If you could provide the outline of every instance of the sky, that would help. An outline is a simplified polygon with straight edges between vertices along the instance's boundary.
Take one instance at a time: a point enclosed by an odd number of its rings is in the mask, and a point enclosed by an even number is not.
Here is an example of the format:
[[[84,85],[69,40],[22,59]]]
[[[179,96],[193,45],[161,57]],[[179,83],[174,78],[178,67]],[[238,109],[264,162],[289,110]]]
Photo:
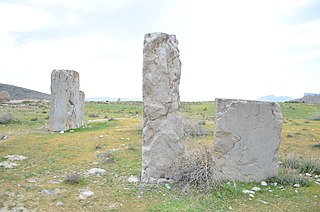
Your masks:
[[[53,69],[67,69],[79,71],[80,77],[80,89],[84,91],[88,97],[142,98],[143,37],[145,33],[160,32],[175,34],[179,42],[180,58],[182,65],[180,88],[181,101],[201,101],[222,98],[256,99],[264,95],[288,96],[299,99],[305,93],[320,93],[320,0],[171,0],[0,0],[0,83],[15,85],[43,92],[50,93],[50,76]]]

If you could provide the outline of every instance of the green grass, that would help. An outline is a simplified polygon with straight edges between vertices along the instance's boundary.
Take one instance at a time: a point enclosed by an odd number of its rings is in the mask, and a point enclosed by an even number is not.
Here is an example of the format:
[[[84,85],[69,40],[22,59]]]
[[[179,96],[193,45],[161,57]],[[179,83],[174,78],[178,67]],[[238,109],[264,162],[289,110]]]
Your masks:
[[[161,185],[148,185],[127,182],[127,178],[131,175],[139,176],[141,171],[141,137],[142,107],[141,102],[118,102],[109,104],[87,103],[85,110],[85,122],[88,127],[76,129],[72,132],[68,131],[63,134],[49,132],[47,128],[48,104],[42,103],[29,103],[15,107],[0,105],[0,112],[9,112],[15,115],[19,121],[0,126],[0,134],[10,135],[8,139],[0,142],[0,158],[9,154],[19,154],[29,157],[24,161],[19,161],[19,166],[13,169],[0,168],[0,207],[8,206],[12,208],[21,205],[30,210],[67,211],[103,211],[107,210],[122,211],[228,211],[230,207],[235,211],[268,211],[317,211],[319,207],[319,197],[320,187],[312,181],[309,187],[294,188],[286,184],[283,189],[276,187],[269,186],[256,193],[255,198],[251,200],[241,191],[260,185],[256,183],[238,183],[224,184],[221,189],[213,189],[206,193],[200,193],[195,187],[183,193],[173,186],[172,191]],[[311,118],[320,113],[320,107],[315,105],[281,103],[284,120],[282,142],[279,152],[282,158],[290,152],[294,152],[300,157],[319,158],[320,149],[313,147],[320,139],[320,122]],[[183,103],[181,105],[181,112],[185,119],[198,123],[205,123],[203,126],[213,131],[215,102]],[[80,183],[70,185],[65,183],[51,184],[47,182],[54,180],[65,180],[67,174],[73,172],[83,174],[84,180]],[[94,167],[105,168],[106,172],[103,176],[85,176],[86,171]],[[96,194],[86,200],[79,201],[79,189],[89,188]],[[41,194],[42,189],[54,189],[59,188],[63,191],[59,197],[52,197]],[[213,135],[195,138],[199,142],[204,142],[208,145],[213,144]],[[104,153],[112,154],[111,162],[97,156]],[[110,121],[89,123],[88,120],[114,119]],[[21,195],[19,199],[10,197],[7,192],[12,192],[16,195]],[[97,118],[89,118],[89,113],[99,114]],[[36,183],[27,183],[28,179],[36,179]],[[58,201],[63,202],[63,206],[55,206]],[[265,205],[257,200],[267,201],[269,205]],[[284,181],[287,176],[282,176]]]

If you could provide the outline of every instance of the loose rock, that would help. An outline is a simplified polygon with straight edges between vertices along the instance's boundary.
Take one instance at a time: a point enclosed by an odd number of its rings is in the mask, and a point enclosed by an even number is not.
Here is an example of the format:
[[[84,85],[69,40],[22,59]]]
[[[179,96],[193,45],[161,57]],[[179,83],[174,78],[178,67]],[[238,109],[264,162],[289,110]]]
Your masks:
[[[13,168],[19,165],[13,162],[5,161],[2,162],[0,162],[0,167],[8,168],[11,169],[9,168]]]
[[[56,203],[56,206],[62,206],[63,204],[63,203],[59,201],[59,202]]]
[[[11,161],[20,161],[28,159],[27,158],[27,157],[20,155],[8,155],[3,158],[10,160]]]
[[[30,178],[32,179],[27,179],[26,182],[30,183],[34,183],[38,182],[38,179],[34,178]]]
[[[269,203],[263,200],[259,200],[257,201],[263,204],[268,205]]]
[[[252,194],[249,194],[250,199],[251,198],[252,198],[256,197]]]
[[[308,173],[305,173],[305,176],[310,177],[312,177],[312,174]]]
[[[257,192],[261,191],[261,188],[259,187],[254,187],[250,190]]]
[[[300,184],[294,184],[293,187],[298,188],[300,187]]]
[[[93,168],[89,170],[88,173],[90,175],[100,175],[105,173],[107,171],[105,169],[99,168]]]
[[[132,175],[128,178],[128,182],[133,183],[139,182],[140,181],[138,177]]]
[[[80,190],[79,199],[84,200],[94,195],[94,192],[90,191],[92,190],[86,189],[80,189],[79,192]]]
[[[270,184],[273,186],[276,187],[278,184],[279,183],[275,182]]]
[[[53,190],[50,190],[44,189],[40,192],[42,193],[49,196],[56,196],[56,197],[60,196],[61,192],[61,189],[57,188]]]
[[[264,181],[262,181],[261,184],[261,186],[267,186],[268,184]]]
[[[243,190],[242,193],[247,194],[255,194],[255,192],[250,190]]]

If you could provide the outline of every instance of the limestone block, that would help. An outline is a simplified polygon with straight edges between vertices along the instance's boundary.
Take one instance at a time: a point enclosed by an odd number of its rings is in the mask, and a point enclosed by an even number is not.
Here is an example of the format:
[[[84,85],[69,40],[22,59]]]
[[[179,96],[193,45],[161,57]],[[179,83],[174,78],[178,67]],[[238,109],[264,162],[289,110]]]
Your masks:
[[[81,118],[83,115],[80,108],[82,108],[81,104],[79,88],[79,76],[78,72],[70,70],[53,70],[51,76],[51,103],[49,119],[49,127],[51,131],[58,131],[70,129],[75,128],[82,126]]]
[[[78,127],[79,126],[83,126],[84,124],[84,116],[85,100],[85,93],[83,91],[79,91],[79,106],[78,110],[80,111],[76,114],[79,114],[80,115],[76,117],[78,118],[77,122]]]
[[[10,94],[6,91],[0,91],[0,102],[9,102],[10,100]]]
[[[144,40],[143,59],[143,135],[142,158],[142,180],[145,181],[151,178],[164,178],[169,177],[167,171],[177,157],[184,153],[184,148],[181,140],[183,136],[182,121],[181,117],[179,113],[180,104],[179,87],[181,71],[181,63],[179,57],[178,42],[175,35],[170,35],[163,33],[152,33],[150,34],[145,34]]]
[[[249,101],[244,100],[222,99],[216,99],[215,131],[214,136],[214,149],[219,158],[218,163],[221,169],[226,176],[234,180],[249,181],[260,181],[272,176],[278,175],[278,152],[281,140],[282,122],[282,116],[279,104],[271,102]]]

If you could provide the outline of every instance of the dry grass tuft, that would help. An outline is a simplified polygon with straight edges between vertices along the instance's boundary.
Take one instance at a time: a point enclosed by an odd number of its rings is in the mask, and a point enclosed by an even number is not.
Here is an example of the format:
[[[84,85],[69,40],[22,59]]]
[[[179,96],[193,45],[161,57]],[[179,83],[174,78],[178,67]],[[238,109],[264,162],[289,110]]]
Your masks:
[[[6,124],[14,122],[18,121],[17,120],[16,116],[10,113],[1,113],[0,116],[0,124]]]
[[[284,159],[283,163],[281,164],[287,169],[292,170],[296,170],[301,173],[320,174],[320,161],[315,159],[309,158],[303,158],[298,156],[294,153],[289,153]]]
[[[185,190],[191,186],[198,188],[202,191],[208,191],[213,188],[220,188],[226,180],[225,176],[221,173],[220,169],[216,166],[216,159],[214,155],[213,148],[207,146],[203,144],[196,143],[196,141],[191,141],[184,155],[180,156],[175,162],[170,169],[170,173],[172,173],[173,177],[177,182],[177,185],[184,190]]]
[[[80,184],[83,182],[84,182],[84,178],[83,177],[80,173],[73,172],[68,174],[67,173],[65,180],[63,181],[67,184],[73,185]]]

